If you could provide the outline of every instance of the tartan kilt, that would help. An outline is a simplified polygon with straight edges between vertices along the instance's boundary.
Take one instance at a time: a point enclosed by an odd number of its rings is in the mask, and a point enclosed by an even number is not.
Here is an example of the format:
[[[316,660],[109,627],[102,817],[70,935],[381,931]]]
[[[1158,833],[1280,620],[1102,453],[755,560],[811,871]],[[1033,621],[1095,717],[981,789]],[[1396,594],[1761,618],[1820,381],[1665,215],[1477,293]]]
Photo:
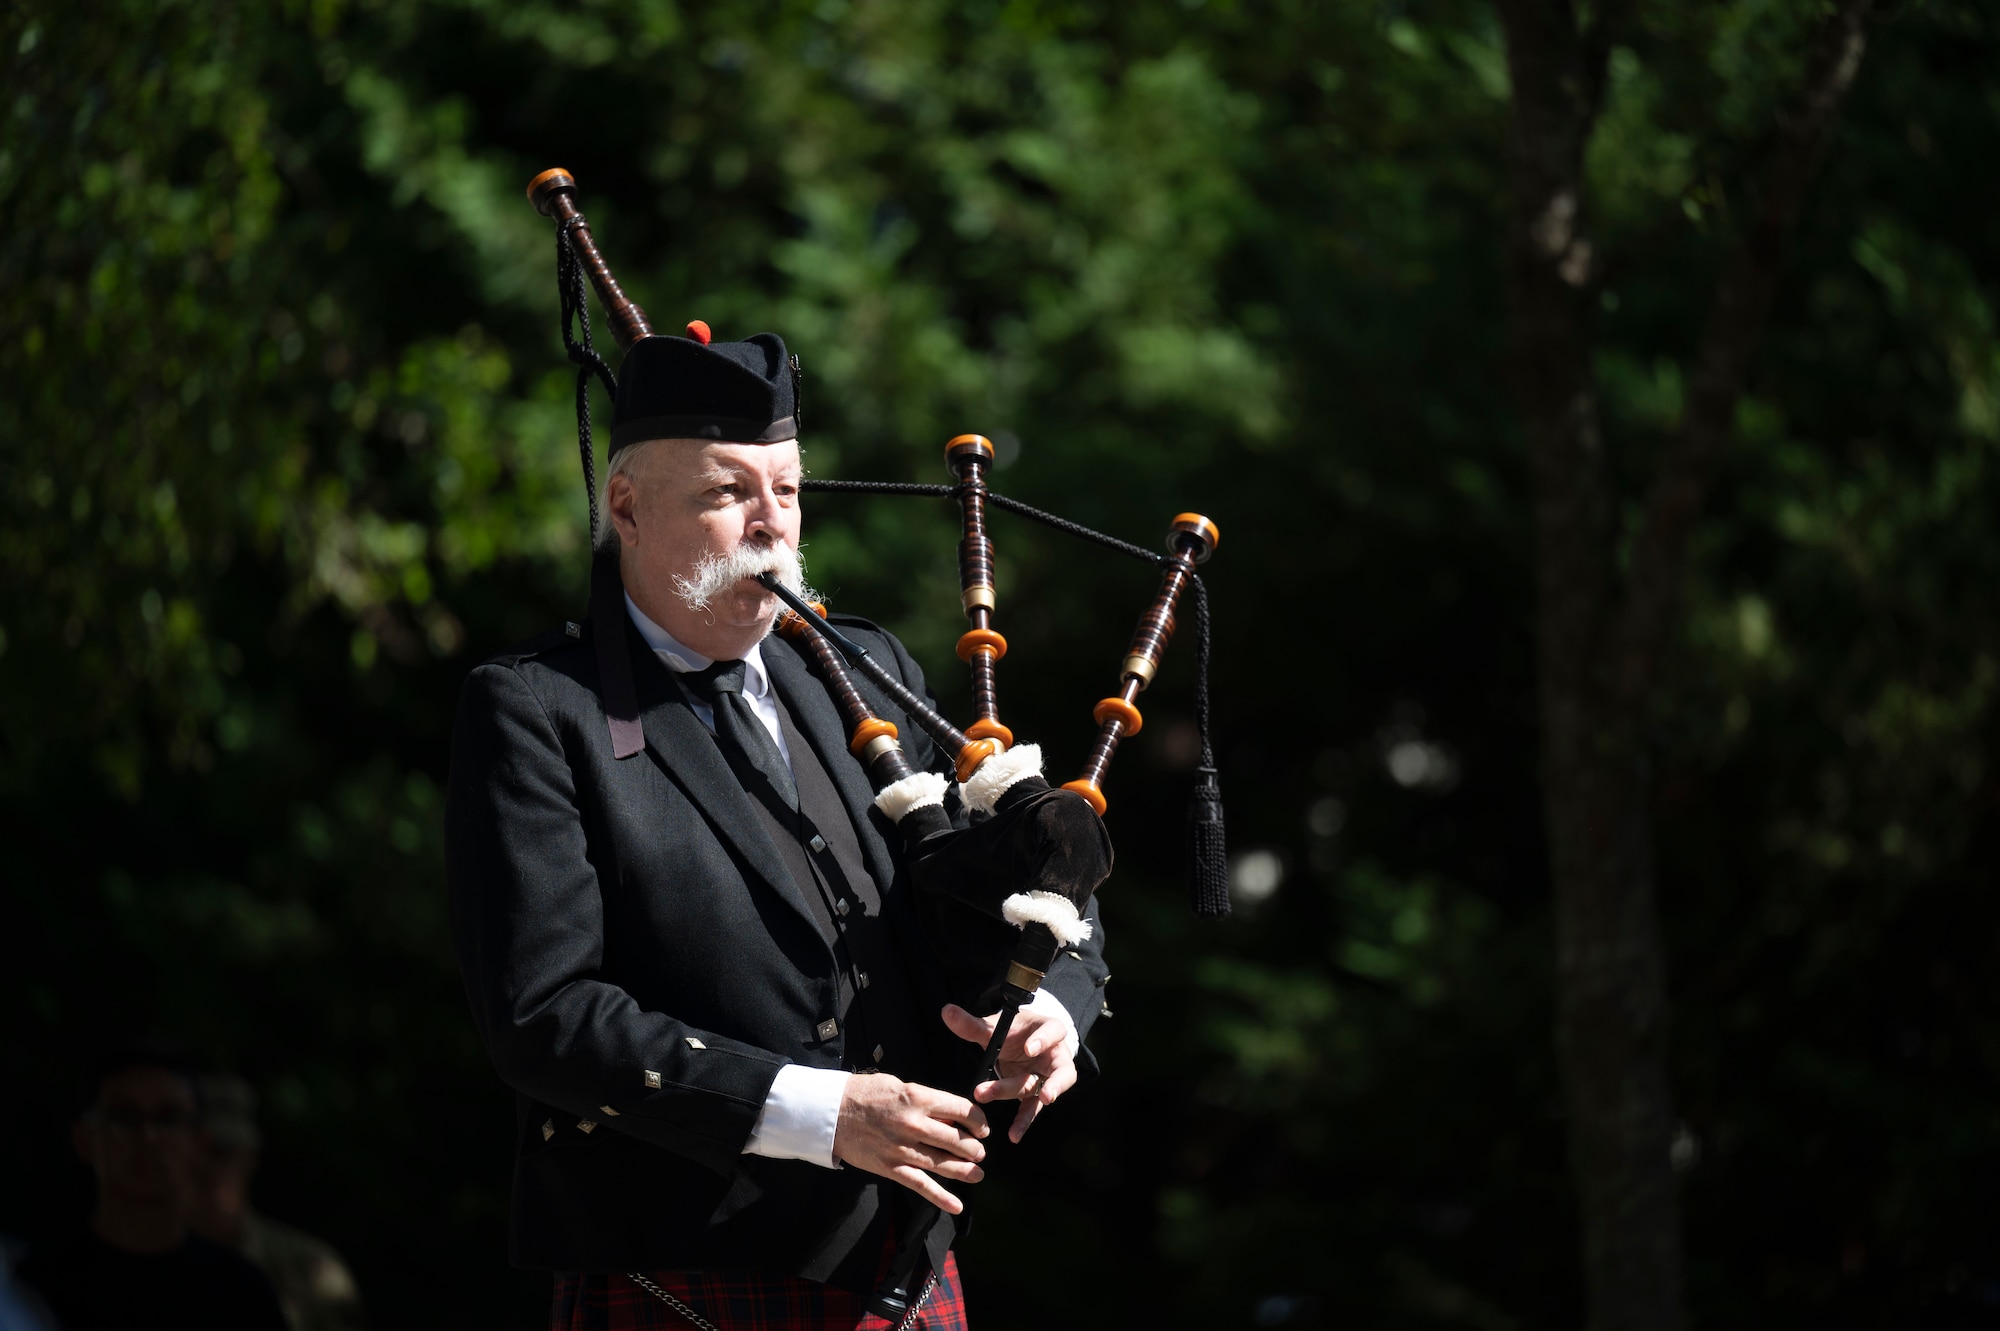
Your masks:
[[[864,1295],[796,1277],[770,1276],[747,1272],[654,1271],[645,1276],[722,1331],[894,1331],[895,1324],[867,1311]],[[556,1273],[549,1331],[688,1331],[693,1324],[665,1302],[623,1274]],[[920,1331],[969,1331],[955,1253],[948,1253],[936,1288],[931,1291],[912,1326]]]

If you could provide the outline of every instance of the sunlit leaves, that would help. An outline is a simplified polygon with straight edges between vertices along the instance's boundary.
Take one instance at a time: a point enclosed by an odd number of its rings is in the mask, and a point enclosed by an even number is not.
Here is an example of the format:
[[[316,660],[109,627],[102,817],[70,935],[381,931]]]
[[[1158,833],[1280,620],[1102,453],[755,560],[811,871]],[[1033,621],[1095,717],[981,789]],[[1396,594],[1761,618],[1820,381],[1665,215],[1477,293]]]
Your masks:
[[[1992,306],[1965,257],[1947,246],[1921,237],[1887,219],[1877,219],[1855,239],[1854,260],[1880,283],[1896,316],[1907,325],[1913,337],[1912,359],[1919,373],[1936,383],[1955,387],[1959,398],[1958,425],[1979,439],[2000,442],[2000,329],[1996,329]]]

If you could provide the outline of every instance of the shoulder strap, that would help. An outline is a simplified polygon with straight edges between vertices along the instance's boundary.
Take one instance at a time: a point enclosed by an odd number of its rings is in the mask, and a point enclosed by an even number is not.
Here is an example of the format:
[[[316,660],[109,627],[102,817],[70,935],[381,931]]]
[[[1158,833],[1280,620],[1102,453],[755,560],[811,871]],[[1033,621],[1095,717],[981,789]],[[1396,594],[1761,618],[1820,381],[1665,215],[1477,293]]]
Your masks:
[[[616,552],[593,558],[590,604],[599,672],[601,699],[607,718],[615,759],[625,759],[643,751],[644,745],[627,635],[629,630]]]

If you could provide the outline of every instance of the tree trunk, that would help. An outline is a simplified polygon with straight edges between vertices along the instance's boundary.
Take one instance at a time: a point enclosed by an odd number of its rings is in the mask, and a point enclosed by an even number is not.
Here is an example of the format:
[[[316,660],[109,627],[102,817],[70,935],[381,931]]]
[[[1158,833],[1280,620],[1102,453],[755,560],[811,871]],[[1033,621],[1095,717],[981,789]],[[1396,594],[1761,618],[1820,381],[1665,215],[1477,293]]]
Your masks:
[[[1557,951],[1557,1042],[1581,1227],[1588,1323],[1593,1331],[1680,1331],[1685,1326],[1679,1208],[1670,1155],[1675,1120],[1665,1068],[1667,1013],[1650,825],[1651,787],[1645,736],[1662,649],[1676,620],[1690,533],[1699,517],[1775,292],[1782,254],[1860,58],[1868,0],[1846,0],[1818,34],[1800,100],[1780,120],[1758,220],[1722,273],[1694,365],[1686,420],[1661,462],[1633,543],[1629,576],[1616,574],[1616,504],[1605,459],[1591,355],[1596,298],[1583,169],[1620,6],[1602,4],[1590,29],[1581,29],[1569,0],[1499,0],[1513,93],[1511,147],[1515,191],[1508,243],[1512,376],[1528,449],[1534,501],[1542,787],[1551,852]]]
[[[1557,951],[1557,1039],[1584,1242],[1584,1272],[1591,1327],[1604,1331],[1682,1331],[1680,1230],[1669,1152],[1673,1118],[1664,1069],[1665,1005],[1647,823],[1646,773],[1635,719],[1622,714],[1604,650],[1613,595],[1611,494],[1590,357],[1595,292],[1582,169],[1604,57],[1580,34],[1567,5],[1513,0],[1502,5],[1514,93],[1513,158],[1515,194],[1509,249],[1513,376],[1527,438],[1535,503],[1542,784],[1553,862]]]

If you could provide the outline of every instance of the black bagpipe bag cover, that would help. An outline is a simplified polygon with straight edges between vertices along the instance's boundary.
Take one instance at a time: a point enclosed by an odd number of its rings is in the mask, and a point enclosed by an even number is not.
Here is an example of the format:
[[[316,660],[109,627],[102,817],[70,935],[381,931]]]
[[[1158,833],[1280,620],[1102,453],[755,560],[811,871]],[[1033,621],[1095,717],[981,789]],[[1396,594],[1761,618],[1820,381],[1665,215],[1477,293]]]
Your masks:
[[[1022,929],[1004,919],[1003,902],[1020,893],[1039,891],[1065,896],[1084,917],[1092,894],[1111,875],[1113,847],[1103,822],[1082,795],[1051,787],[1039,777],[1016,782],[998,801],[992,815],[964,829],[925,840],[911,861],[910,872],[926,937],[944,967],[951,1000],[977,1014],[990,1015],[1000,1007],[1000,983],[1022,940]]]

